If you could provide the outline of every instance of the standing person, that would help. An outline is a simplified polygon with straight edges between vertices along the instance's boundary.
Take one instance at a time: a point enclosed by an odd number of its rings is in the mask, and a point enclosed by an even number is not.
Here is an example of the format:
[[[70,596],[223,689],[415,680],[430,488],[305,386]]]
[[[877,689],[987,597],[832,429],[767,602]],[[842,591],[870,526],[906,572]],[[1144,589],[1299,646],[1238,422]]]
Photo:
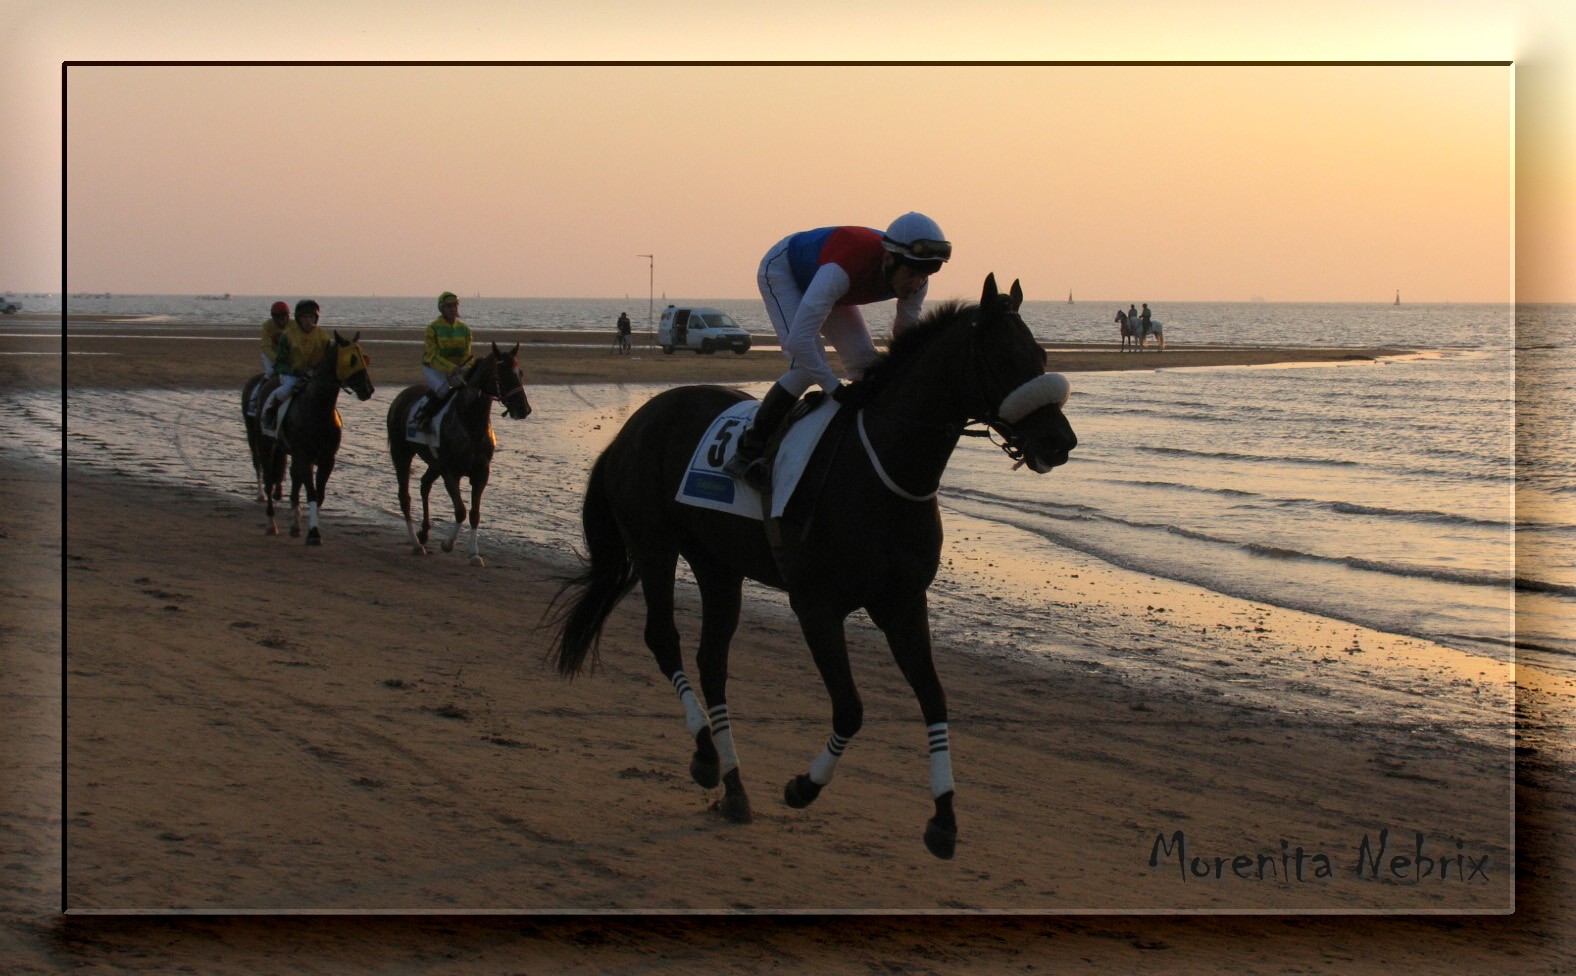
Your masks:
[[[424,377],[431,392],[423,398],[411,420],[413,426],[423,426],[447,401],[453,388],[463,385],[464,371],[474,360],[471,351],[472,337],[469,327],[458,318],[459,298],[452,292],[444,291],[437,299],[440,315],[428,325],[425,332],[423,357]]]
[[[626,312],[621,312],[617,322],[617,348],[624,353],[628,353],[631,347],[630,338],[632,331],[631,322]]]
[[[321,362],[332,341],[331,336],[318,330],[320,305],[312,300],[302,300],[296,303],[294,321],[282,332],[275,363],[275,370],[280,379],[279,385],[270,393],[263,407],[264,427],[276,427],[275,412],[279,403],[289,398],[298,382]]]
[[[818,384],[828,393],[836,396],[842,383],[827,363],[819,341],[823,334],[832,343],[850,377],[856,380],[878,357],[859,306],[896,298],[894,338],[917,320],[927,293],[929,277],[951,256],[952,247],[933,218],[912,211],[894,220],[885,233],[862,226],[827,227],[791,234],[769,249],[758,268],[758,287],[790,367],[765,394],[750,426],[741,434],[736,452],[724,470],[759,487],[766,481],[766,467],[762,457],[770,435],[809,385]]]
[[[1120,347],[1122,351],[1126,351],[1129,347],[1132,336],[1132,329],[1126,312],[1119,308],[1115,316],[1114,320],[1119,326],[1120,342]]]

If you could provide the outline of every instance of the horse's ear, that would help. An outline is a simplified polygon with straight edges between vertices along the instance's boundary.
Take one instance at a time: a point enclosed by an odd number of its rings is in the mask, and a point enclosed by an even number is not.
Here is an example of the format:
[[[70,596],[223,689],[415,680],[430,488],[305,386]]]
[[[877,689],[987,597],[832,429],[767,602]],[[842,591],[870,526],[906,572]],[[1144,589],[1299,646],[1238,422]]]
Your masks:
[[[340,335],[336,328],[333,333],[335,344],[342,347],[350,344]]]
[[[351,340],[352,343],[358,343],[360,340],[361,332],[358,330],[354,335]]]
[[[1015,279],[1010,289],[1011,307],[1014,312],[1018,312],[1023,300],[1023,292],[1019,280]]]
[[[512,359],[516,358],[518,351],[520,347],[520,343],[518,341],[508,355]]]
[[[993,306],[998,295],[998,291],[993,272],[989,273],[985,279],[982,296],[980,304],[982,308],[987,308]]]
[[[496,357],[501,357],[502,355],[501,351],[497,345],[496,341],[491,342],[493,355]]]

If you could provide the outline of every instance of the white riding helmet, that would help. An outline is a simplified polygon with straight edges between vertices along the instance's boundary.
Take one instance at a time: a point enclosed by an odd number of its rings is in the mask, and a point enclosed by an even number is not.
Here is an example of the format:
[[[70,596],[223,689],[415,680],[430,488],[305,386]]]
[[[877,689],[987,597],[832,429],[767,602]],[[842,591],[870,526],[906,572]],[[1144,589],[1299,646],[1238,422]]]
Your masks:
[[[938,224],[927,216],[917,212],[909,212],[893,221],[882,238],[883,245],[887,250],[904,257],[921,261],[945,262],[951,255],[951,244],[946,239]]]

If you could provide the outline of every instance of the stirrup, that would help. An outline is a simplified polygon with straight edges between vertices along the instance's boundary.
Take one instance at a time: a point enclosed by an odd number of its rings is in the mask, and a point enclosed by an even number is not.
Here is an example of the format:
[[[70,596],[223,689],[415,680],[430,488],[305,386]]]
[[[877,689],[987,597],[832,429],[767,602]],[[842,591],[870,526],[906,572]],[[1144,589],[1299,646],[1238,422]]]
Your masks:
[[[745,458],[736,453],[724,466],[724,471],[736,480],[742,482],[759,491],[763,491],[770,485],[770,465],[765,457]]]

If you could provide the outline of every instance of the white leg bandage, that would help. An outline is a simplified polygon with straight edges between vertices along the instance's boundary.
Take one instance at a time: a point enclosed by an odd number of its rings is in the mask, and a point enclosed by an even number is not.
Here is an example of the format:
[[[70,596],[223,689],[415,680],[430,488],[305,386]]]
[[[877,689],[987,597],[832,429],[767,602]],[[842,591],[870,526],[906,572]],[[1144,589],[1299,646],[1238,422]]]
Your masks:
[[[851,740],[834,732],[829,738],[823,750],[810,764],[809,774],[810,780],[820,786],[825,786],[831,781],[837,763]]]
[[[709,726],[706,715],[699,705],[697,698],[683,671],[676,671],[671,679],[685,712],[686,727],[692,739]]]
[[[708,712],[714,743],[719,755],[719,767],[721,774],[725,775],[730,771],[738,768],[738,761],[731,731],[731,724],[727,705],[723,703],[712,707]]]
[[[939,797],[954,790],[954,785],[951,764],[948,727],[944,721],[927,727],[929,750],[931,786],[933,798]]]

